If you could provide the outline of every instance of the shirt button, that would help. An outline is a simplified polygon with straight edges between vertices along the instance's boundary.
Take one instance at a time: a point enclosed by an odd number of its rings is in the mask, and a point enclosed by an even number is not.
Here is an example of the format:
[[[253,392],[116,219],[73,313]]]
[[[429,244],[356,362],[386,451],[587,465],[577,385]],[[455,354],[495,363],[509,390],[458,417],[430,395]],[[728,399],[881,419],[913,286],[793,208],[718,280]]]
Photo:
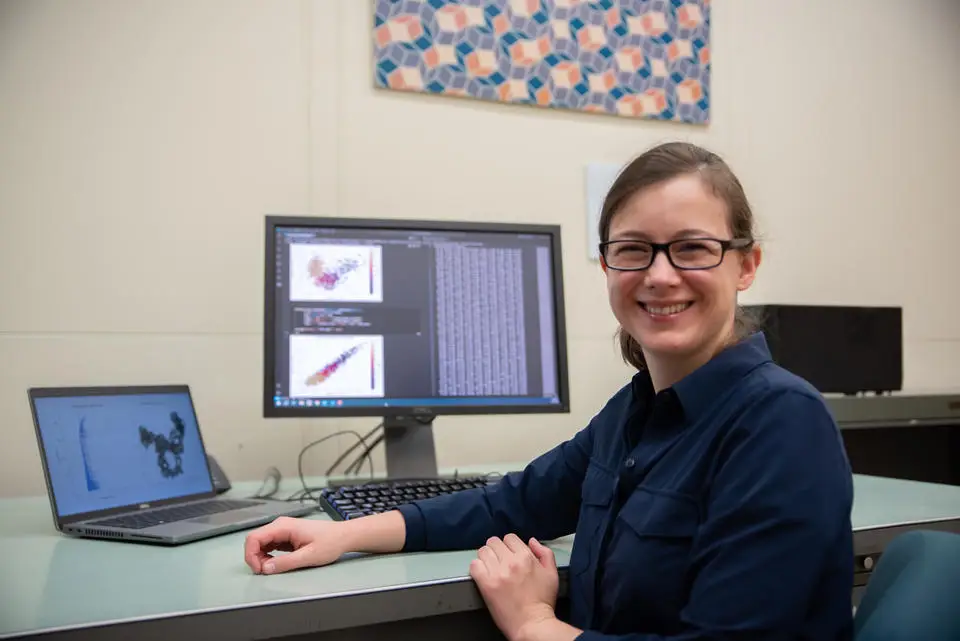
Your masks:
[[[629,468],[633,468],[635,465],[635,460],[632,458],[628,458],[625,462],[625,467],[629,469]]]

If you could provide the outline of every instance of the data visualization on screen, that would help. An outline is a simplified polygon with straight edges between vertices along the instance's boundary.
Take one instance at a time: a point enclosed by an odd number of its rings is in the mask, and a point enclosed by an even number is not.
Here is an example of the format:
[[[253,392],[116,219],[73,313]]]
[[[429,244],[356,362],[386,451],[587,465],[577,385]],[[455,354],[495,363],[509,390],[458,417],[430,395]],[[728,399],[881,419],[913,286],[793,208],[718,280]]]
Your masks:
[[[290,264],[290,284],[289,297],[292,301],[315,302],[383,302],[382,247],[374,245],[342,245],[306,242],[291,244],[289,248]]]
[[[383,336],[374,335],[296,334],[289,337],[290,369],[290,397],[295,398],[305,398],[318,397],[339,399],[365,397],[384,398]]]
[[[429,408],[438,412],[479,411],[485,408],[515,408],[520,411],[566,406],[566,368],[559,265],[559,232],[556,228],[501,224],[287,218],[267,218],[268,279],[265,346],[266,404],[280,416],[289,408],[314,408],[384,414],[405,408]]]
[[[213,487],[192,404],[188,394],[181,393],[46,397],[36,399],[37,422],[58,512],[61,517],[211,491]]]

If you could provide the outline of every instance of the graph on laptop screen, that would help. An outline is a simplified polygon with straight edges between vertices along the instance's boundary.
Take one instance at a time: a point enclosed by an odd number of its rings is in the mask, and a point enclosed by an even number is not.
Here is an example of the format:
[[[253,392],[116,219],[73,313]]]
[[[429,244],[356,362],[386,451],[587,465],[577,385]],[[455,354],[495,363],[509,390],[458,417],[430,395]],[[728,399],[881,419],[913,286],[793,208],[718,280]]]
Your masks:
[[[264,362],[264,416],[271,417],[378,416],[384,420],[388,466],[400,467],[401,435],[444,414],[516,414],[569,412],[560,233],[557,226],[492,223],[355,219],[272,216],[266,219],[266,256]],[[417,447],[433,448],[431,435]]]
[[[191,401],[186,393],[96,396],[49,396],[36,399],[36,417],[57,509],[61,517],[116,507],[161,501],[173,497],[203,493],[211,490],[210,476]]]

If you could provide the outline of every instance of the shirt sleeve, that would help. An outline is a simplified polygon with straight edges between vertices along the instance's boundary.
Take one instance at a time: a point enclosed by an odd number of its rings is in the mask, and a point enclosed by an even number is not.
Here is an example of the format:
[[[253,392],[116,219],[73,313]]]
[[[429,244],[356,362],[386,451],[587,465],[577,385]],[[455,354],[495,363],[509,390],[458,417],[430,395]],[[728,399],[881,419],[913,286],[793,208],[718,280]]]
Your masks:
[[[667,641],[748,640],[783,641],[800,638],[804,620],[826,576],[846,582],[846,597],[851,596],[853,563],[851,510],[853,498],[852,476],[837,426],[820,398],[793,390],[772,395],[744,416],[742,423],[721,443],[702,523],[692,546],[690,599],[681,613],[682,632],[669,637],[641,633],[615,637],[585,630],[577,641]],[[852,620],[852,603],[838,596],[835,606],[841,630]],[[839,555],[844,561],[830,561],[829,555]]]
[[[520,471],[508,474],[499,483],[483,488],[462,491],[400,506],[399,510],[405,519],[406,533],[404,551],[469,549],[482,546],[488,538],[514,533],[524,540],[534,537],[547,541],[574,532],[579,512],[581,488],[592,450],[594,421],[572,438],[537,458]]]

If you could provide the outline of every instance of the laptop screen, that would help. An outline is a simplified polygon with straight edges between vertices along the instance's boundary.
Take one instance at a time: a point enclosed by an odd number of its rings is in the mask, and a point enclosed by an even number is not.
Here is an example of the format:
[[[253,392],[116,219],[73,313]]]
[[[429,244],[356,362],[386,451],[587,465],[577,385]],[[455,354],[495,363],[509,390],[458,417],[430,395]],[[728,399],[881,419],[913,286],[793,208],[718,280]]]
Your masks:
[[[37,424],[46,460],[53,497],[60,517],[210,492],[213,487],[190,396],[186,390],[170,393],[145,393],[89,396],[43,396],[34,399]]]

